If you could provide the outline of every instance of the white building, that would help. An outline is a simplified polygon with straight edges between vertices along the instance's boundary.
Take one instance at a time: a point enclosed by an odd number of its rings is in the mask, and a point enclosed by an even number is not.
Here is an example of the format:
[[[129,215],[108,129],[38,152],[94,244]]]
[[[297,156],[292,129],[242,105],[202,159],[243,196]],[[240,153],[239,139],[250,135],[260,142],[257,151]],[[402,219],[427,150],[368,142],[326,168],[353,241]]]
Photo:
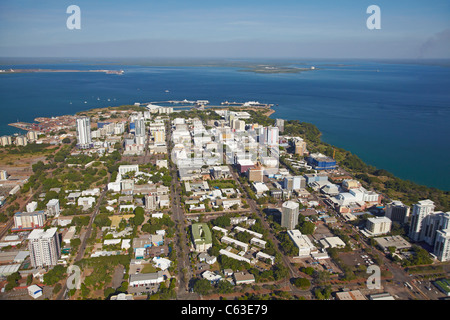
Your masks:
[[[51,199],[47,204],[47,215],[55,217],[58,217],[60,214],[60,209],[59,200],[57,199]]]
[[[287,201],[282,204],[281,217],[281,226],[287,228],[288,230],[292,230],[295,229],[296,225],[298,224],[299,208],[299,203],[292,201]]]
[[[92,143],[91,129],[90,118],[88,117],[80,117],[82,118],[77,118],[76,122],[76,126],[77,136],[78,146],[82,147],[83,148],[89,148]]]
[[[370,235],[379,235],[389,233],[391,229],[392,223],[392,222],[389,218],[385,217],[374,217],[376,218],[371,218],[367,219],[366,226],[366,231],[370,233]]]
[[[437,258],[442,262],[450,260],[450,229],[446,229],[442,230],[438,230],[436,233],[436,238],[434,248],[434,253]]]
[[[36,211],[38,203],[35,201],[33,201],[29,203],[26,206],[26,211],[30,213],[31,212],[32,212]]]
[[[60,256],[60,244],[58,235],[57,228],[51,228],[46,230],[40,229],[35,229],[29,234],[28,239],[28,246],[30,253],[31,263],[34,268],[49,266],[55,266]]]
[[[424,233],[422,229],[423,225],[423,221],[425,217],[433,213],[435,206],[433,201],[429,200],[423,200],[413,205],[413,211],[411,215],[411,222],[409,236],[412,241],[419,241],[423,240],[423,233]]]
[[[302,235],[300,231],[295,229],[293,230],[288,230],[287,232],[289,236],[296,246],[298,247],[299,251],[298,257],[305,257],[310,255],[311,253],[318,252],[317,248],[313,245],[311,241],[306,235]]]
[[[35,212],[25,212],[23,213],[19,212],[14,215],[14,229],[20,230],[23,229],[28,229],[41,228],[44,226],[45,220],[45,216],[44,211],[39,211]]]
[[[123,175],[129,172],[133,172],[131,171],[138,172],[139,170],[139,165],[121,165],[120,167],[119,165],[118,171],[119,175]]]

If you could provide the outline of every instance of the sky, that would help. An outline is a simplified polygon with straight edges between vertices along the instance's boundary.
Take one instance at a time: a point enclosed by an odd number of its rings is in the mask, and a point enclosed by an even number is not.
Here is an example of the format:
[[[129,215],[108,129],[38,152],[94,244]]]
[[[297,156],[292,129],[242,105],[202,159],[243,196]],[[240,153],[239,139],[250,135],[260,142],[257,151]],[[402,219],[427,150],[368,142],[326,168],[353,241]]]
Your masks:
[[[5,57],[177,57],[292,58],[450,58],[450,1],[446,0],[369,0],[299,0],[259,1],[177,0],[68,0],[0,0],[0,56]],[[71,4],[80,7],[80,29],[68,29],[66,23],[70,16],[66,11]],[[371,15],[366,9],[373,4],[380,8],[380,29],[370,30],[365,23]]]

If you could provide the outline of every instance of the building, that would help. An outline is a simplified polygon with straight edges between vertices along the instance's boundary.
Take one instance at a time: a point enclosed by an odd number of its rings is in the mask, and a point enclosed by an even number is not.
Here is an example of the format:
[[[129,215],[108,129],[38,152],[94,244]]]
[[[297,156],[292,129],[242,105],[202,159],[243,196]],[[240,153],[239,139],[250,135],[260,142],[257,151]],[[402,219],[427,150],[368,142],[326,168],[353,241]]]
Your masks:
[[[300,231],[295,229],[293,230],[288,230],[287,232],[290,238],[294,243],[295,245],[299,250],[298,258],[299,257],[305,257],[318,252],[317,248],[313,245],[309,238],[305,235],[302,235]]]
[[[433,201],[429,200],[423,200],[413,205],[413,211],[411,215],[411,222],[409,234],[409,238],[413,241],[423,241],[423,222],[425,217],[433,213],[435,206]]]
[[[366,228],[365,226],[366,231],[370,233],[370,235],[379,235],[389,233],[391,229],[392,223],[392,222],[389,218],[385,217],[376,217],[374,218],[368,218],[366,224]]]
[[[60,214],[60,210],[59,199],[51,199],[47,204],[47,215],[55,217],[58,217]]]
[[[402,250],[411,248],[411,244],[402,237],[398,235],[396,236],[387,236],[374,238],[374,239],[379,246],[384,250],[388,250],[389,246],[395,248],[395,250]]]
[[[275,147],[279,145],[279,129],[278,127],[274,127],[270,126],[266,128],[265,133],[266,131],[265,140],[265,144],[269,147]]]
[[[146,133],[145,122],[144,123],[144,118],[140,117],[134,121],[135,125],[135,136],[138,137],[144,137]]]
[[[6,180],[8,179],[8,175],[6,170],[0,170],[0,180]]]
[[[295,229],[296,225],[298,224],[299,208],[299,204],[296,202],[291,201],[287,201],[282,204],[281,217],[281,226],[287,228],[288,230],[292,230]]]
[[[336,169],[337,165],[335,160],[320,153],[314,153],[309,156],[307,160],[310,165],[316,170],[331,170]]]
[[[45,216],[44,211],[37,211],[33,212],[19,212],[15,214],[14,215],[14,226],[13,231],[28,230],[34,229],[37,228],[43,228],[44,226],[45,220]]]
[[[436,237],[434,247],[434,255],[442,262],[450,260],[450,229],[446,229],[444,230],[438,230],[436,233]]]
[[[33,201],[29,203],[26,206],[26,211],[29,212],[35,212],[37,208],[38,203],[35,201]]]
[[[386,205],[385,212],[385,216],[389,218],[391,221],[401,223],[407,223],[410,213],[410,207],[405,205],[400,201],[394,201]]]
[[[250,168],[248,171],[248,177],[250,182],[263,182],[264,172],[264,170],[262,166],[258,163],[257,164],[255,168]]]
[[[246,173],[250,168],[254,168],[255,166],[255,165],[252,160],[246,159],[241,159],[236,161],[238,162],[236,163],[239,173],[242,174]]]
[[[302,156],[307,152],[306,146],[306,142],[301,138],[296,137],[294,141],[294,154]]]
[[[206,223],[199,223],[191,225],[192,239],[195,251],[200,252],[205,252],[210,248],[212,247],[212,236],[208,226]]]
[[[286,189],[291,191],[296,190],[307,187],[306,186],[306,180],[304,177],[300,176],[293,176],[289,177],[285,177],[283,181],[283,189]]]
[[[146,287],[150,285],[162,283],[164,280],[164,276],[162,271],[156,271],[158,272],[150,273],[143,273],[134,274],[130,275],[129,282],[129,286],[132,287]]]
[[[365,296],[358,290],[354,290],[350,291],[336,292],[336,299],[339,300],[367,300]]]
[[[59,237],[57,232],[57,228],[51,228],[46,230],[36,229],[31,232],[28,237],[28,248],[30,252],[31,263],[34,268],[55,266],[60,256],[61,251]]]
[[[79,117],[81,118],[77,118],[76,123],[77,141],[77,145],[81,148],[87,148],[91,147],[92,143],[91,129],[90,118],[88,117]]]
[[[40,287],[36,285],[31,285],[27,287],[28,293],[33,299],[36,299],[43,295],[43,289]]]
[[[12,144],[12,140],[11,136],[3,136],[0,138],[0,142],[2,146],[10,145]]]
[[[275,126],[278,127],[280,133],[283,133],[284,131],[284,119],[276,119]]]
[[[17,136],[15,140],[15,144],[18,146],[26,146],[28,144],[28,140],[26,136]]]
[[[254,275],[246,272],[236,272],[232,274],[235,282],[235,285],[248,284],[255,283],[255,279]]]
[[[147,210],[156,210],[157,208],[157,200],[156,193],[149,193],[149,194],[145,196],[145,206]]]
[[[139,165],[120,165],[118,169],[118,172],[120,176],[132,171],[137,172],[139,171]]]

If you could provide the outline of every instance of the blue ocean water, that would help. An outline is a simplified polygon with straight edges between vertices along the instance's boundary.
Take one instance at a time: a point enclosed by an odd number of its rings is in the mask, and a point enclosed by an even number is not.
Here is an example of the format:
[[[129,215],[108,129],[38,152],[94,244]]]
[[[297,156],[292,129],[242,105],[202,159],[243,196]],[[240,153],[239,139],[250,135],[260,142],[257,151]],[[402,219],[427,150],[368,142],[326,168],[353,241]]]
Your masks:
[[[136,65],[101,65],[76,63],[27,65],[1,65],[0,69],[12,68],[71,69],[124,69],[124,75],[111,75],[100,73],[31,73],[0,75],[0,135],[11,134],[20,131],[7,124],[18,121],[32,122],[36,117],[72,114],[86,109],[154,101],[207,99],[214,105],[227,100],[242,102],[253,100],[275,104],[273,118],[295,119],[315,124],[323,134],[323,141],[348,150],[357,155],[367,163],[394,173],[398,177],[445,190],[450,190],[450,72],[450,68],[436,65],[358,61],[309,61],[307,66],[315,66],[316,70],[301,73],[265,74],[242,72],[233,67],[147,67]]]

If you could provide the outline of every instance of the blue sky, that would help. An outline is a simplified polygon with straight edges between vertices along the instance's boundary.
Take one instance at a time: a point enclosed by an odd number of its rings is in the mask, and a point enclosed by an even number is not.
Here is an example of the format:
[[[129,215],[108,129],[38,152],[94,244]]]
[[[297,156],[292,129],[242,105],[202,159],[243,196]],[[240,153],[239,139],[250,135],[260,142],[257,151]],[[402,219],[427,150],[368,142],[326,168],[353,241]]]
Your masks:
[[[168,0],[120,0],[0,0],[0,56],[40,56],[103,57],[240,57],[359,58],[450,58],[450,1],[446,0],[397,0],[393,1],[379,0],[266,1]],[[73,4],[81,8],[81,30],[70,30],[66,28],[67,7]],[[374,4],[381,8],[381,30],[370,30],[366,27],[367,7]]]

